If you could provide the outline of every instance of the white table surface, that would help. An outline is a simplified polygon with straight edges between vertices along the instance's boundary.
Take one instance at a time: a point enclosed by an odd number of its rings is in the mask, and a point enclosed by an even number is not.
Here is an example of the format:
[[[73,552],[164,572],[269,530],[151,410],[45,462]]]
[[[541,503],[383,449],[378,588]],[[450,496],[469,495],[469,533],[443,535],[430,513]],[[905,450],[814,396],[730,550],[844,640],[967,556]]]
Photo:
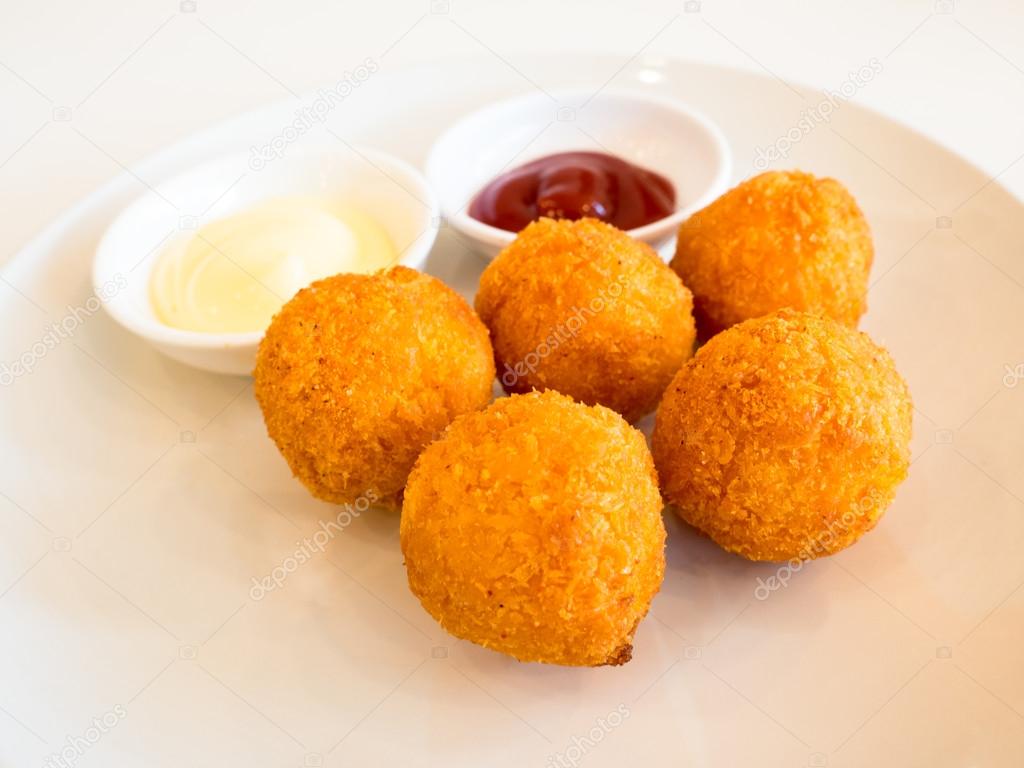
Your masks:
[[[197,0],[194,13],[181,12],[178,0],[43,0],[4,4],[0,34],[0,192],[0,264],[59,213],[127,166],[165,145],[224,118],[287,95],[331,83],[369,56],[391,69],[429,59],[490,50],[515,69],[518,55],[531,51],[606,51],[621,55],[623,64],[635,55],[682,57],[772,73],[783,79],[824,89],[838,87],[851,72],[876,57],[884,69],[852,101],[876,108],[957,150],[1015,191],[1024,193],[1024,27],[1024,8],[1011,0],[865,0],[842,2],[705,0],[698,4],[674,0],[621,3],[575,0],[567,2],[475,0],[398,0],[373,2]],[[522,77],[543,85],[552,73],[530,71]]]
[[[604,51],[616,54],[624,65],[635,57],[674,56],[747,69],[820,89],[839,88],[853,70],[877,60],[882,70],[850,100],[877,109],[956,150],[1024,198],[1024,16],[1024,8],[1011,2],[822,2],[655,2],[614,3],[606,2],[485,2],[420,0],[366,3],[199,0],[195,8],[175,2],[98,0],[94,2],[7,2],[0,17],[0,206],[0,265],[65,209],[129,166],[167,144],[230,116],[285,96],[334,82],[369,56],[390,70],[441,57],[489,52],[528,82],[545,85],[553,73],[530,70],[522,63],[526,53],[538,51]],[[0,679],[0,740],[25,726],[5,706]],[[992,707],[1021,728],[1024,716],[1004,701],[993,700]],[[8,585],[0,582],[0,601]]]

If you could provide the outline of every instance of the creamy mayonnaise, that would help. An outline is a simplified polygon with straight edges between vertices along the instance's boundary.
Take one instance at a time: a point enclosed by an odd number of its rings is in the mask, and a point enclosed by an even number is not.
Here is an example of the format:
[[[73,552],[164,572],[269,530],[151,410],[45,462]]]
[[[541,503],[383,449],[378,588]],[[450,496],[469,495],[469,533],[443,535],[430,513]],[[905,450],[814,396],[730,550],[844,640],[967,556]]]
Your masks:
[[[189,236],[173,241],[158,260],[151,277],[151,299],[158,318],[171,327],[204,332],[240,332],[265,330],[275,312],[300,289],[318,279],[342,272],[368,273],[392,264],[398,255],[384,228],[377,220],[349,206],[329,199],[299,197],[270,200],[231,216],[211,222]]]

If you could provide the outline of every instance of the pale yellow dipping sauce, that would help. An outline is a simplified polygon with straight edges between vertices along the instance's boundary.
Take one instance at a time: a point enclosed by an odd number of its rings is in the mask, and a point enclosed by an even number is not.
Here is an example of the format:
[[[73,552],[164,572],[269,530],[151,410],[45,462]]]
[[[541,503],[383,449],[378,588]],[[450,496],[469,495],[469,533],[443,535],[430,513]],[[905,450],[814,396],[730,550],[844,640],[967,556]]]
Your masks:
[[[279,308],[299,290],[318,279],[343,272],[370,273],[394,263],[398,253],[380,222],[352,207],[333,200],[307,197],[273,199],[224,219],[211,222],[188,237],[179,238],[162,253],[151,276],[150,291],[154,311],[162,322],[175,328],[212,333],[263,331]]]

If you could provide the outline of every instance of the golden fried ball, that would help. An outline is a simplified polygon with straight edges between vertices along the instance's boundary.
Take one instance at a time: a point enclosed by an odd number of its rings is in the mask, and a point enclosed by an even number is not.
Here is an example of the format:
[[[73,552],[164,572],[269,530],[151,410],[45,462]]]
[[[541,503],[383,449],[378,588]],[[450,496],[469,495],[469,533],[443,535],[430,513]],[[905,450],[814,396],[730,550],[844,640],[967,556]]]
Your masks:
[[[495,370],[487,330],[463,298],[435,278],[401,266],[370,275],[342,274],[315,282],[295,295],[274,317],[259,348],[255,372],[255,392],[270,435],[295,474],[314,496],[334,503],[351,503],[362,497],[394,506],[419,452],[458,415],[482,408],[490,401]]]
[[[500,381],[507,392],[553,389],[588,404],[604,404],[633,421],[652,410],[676,371],[692,353],[695,335],[691,293],[648,245],[636,241],[612,226],[590,218],[577,221],[542,219],[527,226],[483,272],[475,307],[491,331]]]
[[[908,471],[912,408],[908,389],[888,353],[865,335],[829,319],[791,310],[782,310],[764,317],[746,321],[714,337],[678,372],[658,409],[652,447],[666,499],[687,522],[706,533],[723,548],[753,560],[804,560],[832,554],[850,545],[877,523]]]
[[[853,197],[838,181],[799,172],[770,171],[747,180],[689,218],[680,227],[676,253],[671,265],[694,294],[694,311],[700,336],[705,339],[736,323],[786,307],[823,314],[853,328],[866,309],[866,292],[874,251],[868,223]]]
[[[665,535],[656,472],[643,435],[608,408],[580,404],[565,395],[549,391],[502,398],[483,411],[458,418],[419,458],[410,476],[401,519],[401,541],[411,589],[431,615],[451,634],[523,660],[575,666],[616,665],[630,660],[633,635],[663,580]]]

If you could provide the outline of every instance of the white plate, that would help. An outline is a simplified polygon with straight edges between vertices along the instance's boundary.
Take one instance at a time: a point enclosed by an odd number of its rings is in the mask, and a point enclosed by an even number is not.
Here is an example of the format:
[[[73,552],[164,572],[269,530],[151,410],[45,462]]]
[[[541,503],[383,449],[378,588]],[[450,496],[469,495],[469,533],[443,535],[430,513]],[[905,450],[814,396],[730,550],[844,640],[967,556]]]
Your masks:
[[[247,380],[203,374],[172,362],[117,327],[89,298],[89,265],[97,238],[117,211],[141,189],[209,157],[268,142],[292,121],[297,102],[281,104],[214,128],[133,169],[68,212],[4,269],[0,290],[0,362],[23,357],[29,372],[0,371],[0,524],[0,765],[33,765],[69,746],[82,750],[74,765],[787,765],[1011,765],[1024,753],[1024,666],[1019,644],[1024,628],[1024,385],[1023,207],[996,182],[923,137],[848,103],[804,133],[798,121],[824,97],[795,94],[771,79],[699,65],[632,61],[611,84],[675,96],[717,119],[731,141],[738,177],[752,171],[757,151],[794,129],[799,137],[782,163],[841,178],[859,198],[873,226],[878,250],[865,329],[892,349],[917,405],[912,472],[880,526],[849,551],[793,572],[783,589],[757,590],[778,569],[728,556],[669,519],[668,575],[626,667],[589,670],[525,665],[446,636],[407,591],[394,514],[367,512],[262,597],[251,581],[270,573],[338,509],[308,498],[267,438]],[[486,102],[530,88],[499,60],[486,56],[403,72],[379,72],[330,114],[330,127],[347,142],[373,145],[420,164],[431,141],[455,118]],[[469,296],[483,264],[446,230],[427,267]],[[564,57],[526,61],[526,70],[558,71],[566,88],[598,88],[594,73],[615,70],[612,60]],[[107,733],[89,730],[107,714]]]

